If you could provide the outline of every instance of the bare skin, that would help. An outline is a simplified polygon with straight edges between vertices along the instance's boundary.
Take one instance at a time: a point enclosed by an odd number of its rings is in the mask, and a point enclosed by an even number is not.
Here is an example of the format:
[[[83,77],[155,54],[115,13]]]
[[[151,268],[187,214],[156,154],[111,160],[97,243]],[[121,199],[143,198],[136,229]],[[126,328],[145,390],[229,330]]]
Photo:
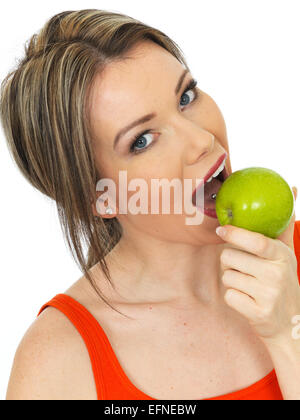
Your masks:
[[[117,187],[119,171],[127,170],[128,184],[131,179],[142,178],[147,182],[149,191],[151,187],[151,179],[194,179],[203,177],[224,152],[229,153],[225,122],[215,102],[206,94],[198,89],[199,93],[197,101],[190,90],[190,103],[186,106],[181,106],[180,101],[185,85],[194,75],[187,74],[180,92],[176,98],[173,92],[184,69],[182,65],[170,54],[155,44],[147,42],[142,44],[132,52],[133,60],[112,64],[95,82],[91,96],[90,111],[95,148],[96,160],[102,177],[114,180]],[[219,281],[218,271],[219,261],[218,254],[223,243],[215,233],[215,229],[219,224],[217,219],[206,217],[201,225],[189,226],[185,223],[186,214],[161,214],[133,215],[129,213],[117,215],[124,232],[122,239],[112,252],[110,259],[114,258],[114,265],[119,265],[122,276],[116,285],[126,299],[145,300],[162,301],[175,300],[188,302],[195,297],[200,301],[222,302],[223,291]],[[156,119],[133,129],[128,134],[121,138],[115,150],[113,148],[114,137],[119,130],[138,118],[152,112],[158,113]],[[143,152],[135,155],[128,151],[133,135],[150,128],[152,133],[147,135],[147,144],[152,143],[149,148],[143,147]],[[232,172],[229,157],[226,163],[228,173]],[[199,273],[205,273],[205,279],[199,280]],[[128,200],[134,193],[128,192]],[[129,267],[127,275],[123,270]],[[124,288],[128,289],[129,293],[125,294]]]
[[[106,258],[116,289],[110,287],[97,265],[92,268],[99,287],[115,308],[134,319],[127,319],[105,305],[83,276],[65,292],[85,306],[103,327],[126,374],[134,385],[154,399],[201,399],[222,395],[245,388],[267,375],[274,367],[266,349],[249,325],[247,320],[226,305],[224,298],[226,289],[221,279],[220,253],[226,246],[214,232],[219,220],[205,216],[203,223],[197,226],[186,226],[184,214],[117,215],[118,206],[116,202],[116,214],[102,217],[118,217],[124,232],[122,239]],[[118,187],[118,172],[126,169],[128,179],[143,178],[150,188],[152,178],[183,179],[202,178],[225,151],[228,155],[226,166],[228,174],[232,173],[225,122],[220,110],[211,97],[198,88],[198,99],[194,100],[193,92],[190,90],[190,103],[183,106],[180,102],[187,82],[196,75],[187,74],[177,97],[173,93],[184,68],[171,54],[153,43],[145,42],[131,50],[132,59],[109,65],[101,76],[96,78],[91,94],[90,111],[97,163],[102,177],[113,179]],[[47,317],[51,317],[53,323],[60,322],[70,335],[75,335],[78,345],[71,355],[76,365],[84,366],[85,376],[71,377],[74,387],[85,391],[84,399],[97,399],[87,351],[75,329],[54,308],[47,308],[35,322],[47,322]],[[157,118],[131,130],[121,138],[114,151],[114,139],[118,131],[136,119],[152,112],[157,112]],[[130,154],[129,149],[134,135],[149,129],[152,134],[146,134],[147,144],[154,143],[140,154]],[[129,191],[128,199],[134,193]],[[94,213],[99,216],[94,205]]]
[[[101,288],[114,306],[134,319],[123,318],[104,305],[100,310],[97,297],[84,279],[66,293],[80,299],[105,329],[120,362],[131,381],[146,394],[158,399],[203,398],[224,394],[250,385],[270,372],[273,366],[265,348],[242,317],[226,305],[223,298],[226,289],[221,280],[220,253],[225,246],[215,233],[219,221],[205,216],[204,222],[198,226],[187,226],[184,222],[185,215],[118,215],[124,231],[122,239],[109,255],[107,259],[116,290],[108,286],[97,266],[93,268]],[[90,112],[96,148],[97,163],[103,176],[114,180],[118,186],[118,171],[127,170],[128,180],[143,177],[149,187],[153,178],[181,179],[203,177],[222,154],[227,151],[229,157],[226,163],[227,172],[232,173],[225,123],[218,106],[208,95],[199,89],[198,100],[191,94],[188,106],[179,106],[184,87],[193,75],[187,74],[178,96],[174,97],[174,89],[183,71],[182,65],[163,49],[151,43],[143,43],[132,51],[133,60],[115,64],[96,80],[91,98]],[[151,112],[157,112],[156,119],[133,129],[121,138],[115,151],[112,144],[116,133],[132,121]],[[143,147],[143,152],[135,155],[128,152],[133,136],[148,129],[153,133],[145,136],[152,147]]]
[[[125,373],[133,384],[140,390],[154,399],[204,399],[222,395],[242,389],[256,382],[268,374],[273,368],[272,362],[264,345],[256,336],[245,319],[236,312],[225,305],[200,302],[196,299],[187,301],[179,300],[156,302],[152,300],[132,303],[120,301],[110,286],[104,286],[102,290],[116,308],[132,318],[128,319],[117,313],[100,301],[86,279],[82,278],[64,293],[82,303],[102,326]],[[75,358],[86,364],[86,372],[91,371],[86,349],[82,348]],[[92,390],[93,376],[90,374],[85,376],[87,389]],[[102,285],[107,283],[99,272],[99,279],[102,279]],[[95,389],[90,395],[94,395],[93,399],[97,399]],[[98,268],[94,266],[92,270],[98,272]]]

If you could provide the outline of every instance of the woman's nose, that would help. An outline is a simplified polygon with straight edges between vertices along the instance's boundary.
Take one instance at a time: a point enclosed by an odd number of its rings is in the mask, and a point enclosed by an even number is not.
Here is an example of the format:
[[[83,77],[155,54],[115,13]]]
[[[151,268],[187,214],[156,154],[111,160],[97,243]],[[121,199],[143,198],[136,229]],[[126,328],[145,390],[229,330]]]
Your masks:
[[[198,126],[197,128],[194,123],[193,128],[191,128],[185,132],[184,136],[186,140],[184,146],[184,152],[185,162],[188,166],[198,162],[201,157],[211,152],[214,148],[215,136],[208,131]]]

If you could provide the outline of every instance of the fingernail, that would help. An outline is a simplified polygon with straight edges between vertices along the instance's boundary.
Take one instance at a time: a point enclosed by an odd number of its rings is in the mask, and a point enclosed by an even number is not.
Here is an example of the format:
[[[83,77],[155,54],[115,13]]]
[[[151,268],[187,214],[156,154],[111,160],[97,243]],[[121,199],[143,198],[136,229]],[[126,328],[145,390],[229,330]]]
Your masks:
[[[226,234],[226,228],[222,227],[217,227],[216,230],[216,234],[221,237],[224,238]]]

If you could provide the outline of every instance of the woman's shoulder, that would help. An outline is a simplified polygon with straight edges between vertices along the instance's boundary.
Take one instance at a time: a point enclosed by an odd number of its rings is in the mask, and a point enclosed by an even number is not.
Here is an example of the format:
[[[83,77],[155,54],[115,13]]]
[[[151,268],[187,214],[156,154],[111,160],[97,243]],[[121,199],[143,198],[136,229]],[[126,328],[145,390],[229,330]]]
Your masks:
[[[8,386],[6,399],[11,400],[76,400],[81,399],[94,401],[97,397],[93,374],[88,351],[79,333],[67,317],[56,308],[49,306],[43,310],[26,331],[16,350]]]

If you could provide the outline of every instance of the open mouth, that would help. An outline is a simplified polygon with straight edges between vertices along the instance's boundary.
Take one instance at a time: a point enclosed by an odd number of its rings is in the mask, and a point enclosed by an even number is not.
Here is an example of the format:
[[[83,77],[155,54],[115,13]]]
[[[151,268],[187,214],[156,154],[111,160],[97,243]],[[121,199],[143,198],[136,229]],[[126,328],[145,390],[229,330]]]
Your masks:
[[[221,187],[223,182],[228,178],[228,174],[226,169],[225,164],[227,157],[226,153],[220,157],[216,163],[200,183],[198,187],[194,191],[192,197],[192,204],[198,208],[206,214],[212,217],[216,217],[215,210],[215,202],[217,194]],[[204,206],[203,210],[200,205],[199,207],[196,202],[197,196],[204,193]],[[199,203],[202,201],[198,198]]]

